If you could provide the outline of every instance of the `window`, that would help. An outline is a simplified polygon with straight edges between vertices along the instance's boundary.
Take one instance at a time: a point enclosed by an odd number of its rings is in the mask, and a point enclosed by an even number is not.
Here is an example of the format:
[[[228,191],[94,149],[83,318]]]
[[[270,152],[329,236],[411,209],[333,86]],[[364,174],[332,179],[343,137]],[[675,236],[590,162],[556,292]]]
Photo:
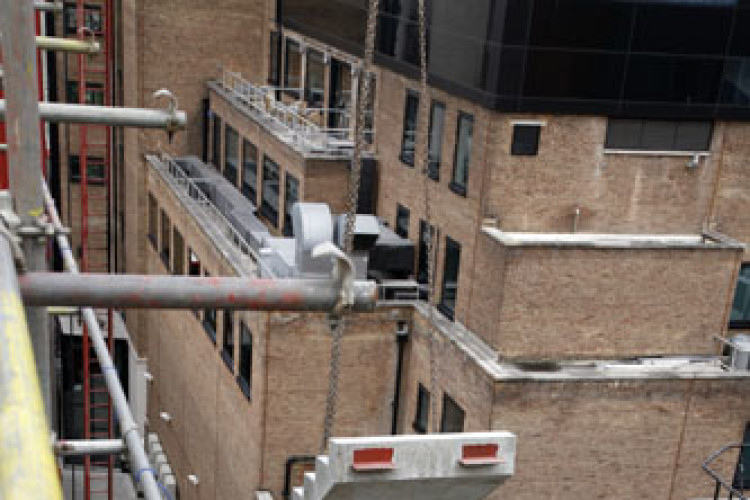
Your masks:
[[[420,300],[427,300],[428,296],[428,292],[429,276],[428,270],[429,262],[428,245],[432,242],[432,255],[437,255],[436,242],[437,244],[436,231],[434,226],[429,226],[425,221],[420,220],[420,235],[418,248],[417,281],[420,285],[419,290]],[[434,277],[434,268],[433,275]]]
[[[460,244],[446,236],[445,258],[444,262],[442,290],[439,308],[443,313],[451,319],[454,318],[458,287],[458,282],[461,248]]]
[[[408,238],[410,213],[409,209],[397,203],[397,209],[395,225],[395,233],[404,238]]]
[[[540,138],[541,126],[532,124],[515,124],[513,127],[513,133],[511,149],[511,155],[524,156],[534,156],[538,154],[539,140]]]
[[[216,345],[217,310],[210,308],[204,309],[204,314],[203,323],[204,329],[208,336],[211,341]],[[210,278],[210,273],[207,271],[205,271],[205,276]]]
[[[325,76],[325,67],[324,56],[321,52],[314,50],[308,50],[307,55],[306,81],[305,84],[305,99],[308,106],[312,108],[324,108],[324,96],[325,88],[324,84]]]
[[[286,55],[284,67],[284,92],[295,99],[301,99],[300,90],[302,84],[301,77],[302,61],[302,57],[300,44],[288,38],[286,40]]]
[[[747,422],[745,428],[742,443],[745,446],[741,448],[739,454],[732,484],[733,488],[740,490],[745,490],[750,489],[750,422]]]
[[[731,311],[729,328],[744,329],[750,328],[750,263],[743,263],[738,277],[736,289]]]
[[[239,152],[239,138],[237,132],[227,124],[225,131],[225,143],[224,166],[224,176],[235,188],[238,184]]]
[[[446,433],[462,433],[464,429],[465,412],[448,394],[444,394],[443,401],[443,405],[441,423],[441,432]]]
[[[415,419],[413,425],[413,429],[418,433],[424,434],[428,431],[430,399],[430,394],[421,383],[418,386],[417,400],[416,404]]]
[[[234,373],[234,330],[233,311],[226,309],[224,312],[223,337],[221,356],[230,372]]]
[[[285,212],[283,232],[285,236],[292,237],[293,235],[292,210],[295,203],[299,202],[299,181],[292,175],[286,172],[285,177]]]
[[[417,128],[417,120],[419,104],[419,98],[418,94],[412,91],[407,91],[404,110],[403,127],[402,144],[400,156],[400,160],[407,165],[414,166],[414,159]]]
[[[279,168],[277,164],[267,156],[264,156],[263,171],[262,198],[262,202],[260,212],[274,227],[278,227],[279,190]]]
[[[350,65],[333,57],[331,63],[330,85],[329,96],[330,106],[328,124],[329,128],[343,129],[348,128],[350,124],[350,118],[352,78]]]
[[[160,254],[165,265],[169,270],[170,264],[170,248],[171,226],[170,220],[167,214],[162,209],[161,214],[161,250]]]
[[[237,376],[237,381],[245,395],[251,399],[252,383],[252,373],[253,339],[252,332],[243,320],[240,324],[240,342],[239,365],[239,372]]]
[[[431,180],[439,181],[440,166],[441,162],[445,114],[445,105],[441,102],[437,101],[433,101],[431,111],[428,143],[429,153],[428,175]]]
[[[154,250],[158,251],[158,231],[159,215],[157,202],[153,195],[149,192],[148,197],[148,238],[152,245]]]
[[[454,162],[453,178],[450,186],[452,190],[457,193],[465,196],[467,188],[473,136],[473,116],[462,112],[459,113],[456,137],[455,155]]]
[[[104,105],[104,89],[102,83],[94,82],[87,82],[86,87],[85,104],[94,105]],[[66,81],[66,97],[67,103],[80,103],[79,88],[79,81]]]
[[[212,152],[212,162],[215,168],[219,169],[221,164],[221,140],[222,120],[218,115],[214,114],[213,117],[213,129],[212,133],[213,137]]]
[[[106,167],[104,159],[100,157],[87,156],[87,163],[86,168],[87,178],[86,180],[88,185],[93,184],[101,184],[106,183]],[[69,163],[68,161],[70,181],[74,183],[77,183],[81,181],[80,155],[69,155]]]
[[[192,277],[201,277],[201,263],[199,257],[194,252],[191,248],[188,248],[188,255],[189,259],[188,266],[188,275]],[[195,317],[200,319],[200,310],[193,310]]]
[[[101,7],[94,4],[84,4],[84,25],[94,32],[98,32],[102,31]],[[64,9],[64,35],[76,35],[78,27],[77,16],[77,7],[75,3],[66,3]]]
[[[183,275],[185,267],[184,264],[184,241],[177,227],[174,225],[173,234],[173,267],[172,265],[173,274],[178,275]]]
[[[243,140],[243,165],[242,186],[241,190],[243,194],[253,205],[257,205],[257,180],[258,174],[257,170],[258,152],[254,144],[247,140]]]
[[[269,70],[268,83],[273,86],[279,86],[279,69],[280,47],[281,38],[278,32],[273,31],[270,35],[269,56]]]
[[[713,131],[713,123],[708,121],[673,121],[653,120],[609,119],[606,140],[606,148],[613,149],[654,151],[677,151],[696,152],[709,150]]]

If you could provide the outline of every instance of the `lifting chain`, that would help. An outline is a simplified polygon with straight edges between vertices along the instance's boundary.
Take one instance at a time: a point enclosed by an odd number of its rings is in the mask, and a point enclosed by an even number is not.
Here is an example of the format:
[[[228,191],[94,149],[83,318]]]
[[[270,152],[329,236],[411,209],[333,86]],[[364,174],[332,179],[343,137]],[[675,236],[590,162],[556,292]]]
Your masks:
[[[429,96],[428,75],[427,42],[426,0],[419,0],[418,5],[419,30],[420,74],[420,99],[419,122],[417,130],[425,131],[423,140],[418,141],[415,162],[417,169],[423,175],[424,189],[424,214],[428,233],[426,242],[427,260],[427,304],[428,308],[427,331],[429,358],[430,396],[430,423],[428,427],[434,432],[438,432],[437,377],[437,355],[438,341],[433,329],[434,321],[434,289],[436,249],[437,230],[433,228],[431,220],[429,143],[429,117],[431,100]]]
[[[350,175],[348,189],[348,203],[345,226],[344,239],[344,251],[348,254],[352,253],[354,230],[356,219],[361,173],[361,167],[363,152],[366,146],[365,128],[367,111],[370,100],[371,87],[374,76],[372,69],[374,53],[375,37],[379,0],[370,0],[369,4],[366,31],[364,60],[362,70],[358,76],[362,88],[360,93],[355,116],[355,143],[352,155]],[[345,322],[344,317],[332,318],[332,338],[329,374],[329,383],[324,420],[321,453],[325,453],[331,436],[336,415],[338,396],[338,385],[340,370],[341,345],[344,334]]]

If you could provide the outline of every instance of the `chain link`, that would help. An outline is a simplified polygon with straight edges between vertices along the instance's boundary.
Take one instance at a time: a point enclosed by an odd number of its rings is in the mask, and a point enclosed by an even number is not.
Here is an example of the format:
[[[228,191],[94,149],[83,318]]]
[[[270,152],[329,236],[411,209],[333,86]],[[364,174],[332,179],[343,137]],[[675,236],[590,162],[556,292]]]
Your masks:
[[[355,143],[352,155],[350,175],[348,189],[348,203],[345,226],[344,239],[344,250],[347,254],[351,254],[353,247],[353,240],[360,186],[362,157],[366,144],[365,130],[367,109],[370,101],[371,88],[373,77],[372,66],[373,62],[377,16],[379,8],[379,0],[370,0],[369,5],[366,30],[365,49],[363,68],[358,76],[361,88],[355,119]],[[321,446],[321,453],[325,453],[331,436],[336,415],[338,399],[338,387],[340,368],[341,346],[345,328],[344,318],[333,318],[331,353],[329,372],[329,383],[323,429],[323,434]]]

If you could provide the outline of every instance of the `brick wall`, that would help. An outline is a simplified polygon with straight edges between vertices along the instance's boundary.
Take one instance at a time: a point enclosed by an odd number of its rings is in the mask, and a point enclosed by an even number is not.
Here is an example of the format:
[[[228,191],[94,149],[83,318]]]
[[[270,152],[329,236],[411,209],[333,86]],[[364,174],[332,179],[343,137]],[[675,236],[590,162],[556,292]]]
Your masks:
[[[695,249],[604,249],[557,247],[506,247],[484,233],[479,242],[468,326],[507,358],[591,358],[681,354],[715,354],[717,346],[712,337],[724,333],[726,322],[726,304],[734,288],[740,250]]]

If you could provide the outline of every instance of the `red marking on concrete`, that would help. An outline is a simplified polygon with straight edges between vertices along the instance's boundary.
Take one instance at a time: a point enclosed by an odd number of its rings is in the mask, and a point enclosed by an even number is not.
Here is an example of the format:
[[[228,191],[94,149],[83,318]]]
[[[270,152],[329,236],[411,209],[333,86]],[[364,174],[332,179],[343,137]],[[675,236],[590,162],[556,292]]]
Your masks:
[[[394,452],[393,448],[367,448],[365,449],[354,450],[352,467],[355,471],[362,472],[371,472],[386,471],[395,469],[395,464],[393,461],[393,456]]]
[[[474,444],[472,445],[464,445],[462,448],[462,457],[460,461],[461,465],[468,466],[473,466],[494,465],[502,462],[498,457],[499,446],[496,444]]]

